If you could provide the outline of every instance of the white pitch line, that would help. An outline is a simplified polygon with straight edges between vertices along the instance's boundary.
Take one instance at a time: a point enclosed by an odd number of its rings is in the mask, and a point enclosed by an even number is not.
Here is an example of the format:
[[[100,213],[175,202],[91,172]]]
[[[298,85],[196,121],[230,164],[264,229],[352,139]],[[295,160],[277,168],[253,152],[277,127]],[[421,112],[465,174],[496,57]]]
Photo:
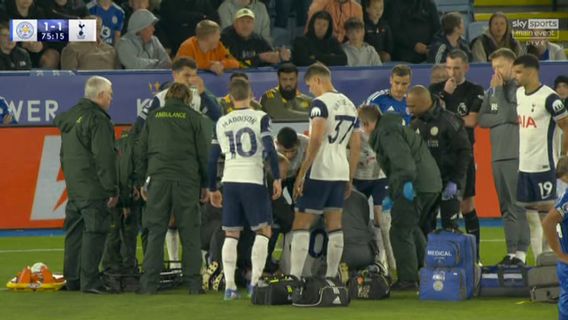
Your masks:
[[[64,249],[62,248],[46,248],[42,249],[22,249],[4,250],[0,250],[0,254],[5,253],[18,253],[37,252],[57,252],[64,251]]]
[[[61,252],[65,250],[62,248],[46,248],[42,249],[38,248],[36,249],[24,249],[0,250],[0,254],[13,253],[20,253],[39,252]],[[502,242],[506,240],[504,239],[482,239],[479,241],[484,242]],[[277,248],[276,247],[275,252],[279,252],[283,249]],[[142,247],[138,247],[139,250]]]

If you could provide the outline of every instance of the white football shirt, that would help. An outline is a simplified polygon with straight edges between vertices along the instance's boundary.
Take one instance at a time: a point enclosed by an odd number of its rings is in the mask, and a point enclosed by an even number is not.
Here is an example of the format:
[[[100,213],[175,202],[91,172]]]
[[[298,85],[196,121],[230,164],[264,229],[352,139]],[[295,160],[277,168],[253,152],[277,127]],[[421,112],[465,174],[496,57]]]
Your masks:
[[[516,94],[518,107],[517,109],[519,124],[519,135],[520,139],[519,154],[519,171],[529,173],[545,172],[554,169],[560,155],[561,132],[558,128],[556,122],[559,120],[568,116],[568,112],[562,101],[556,93],[548,86],[543,85],[532,94],[526,94],[524,87],[519,87]]]
[[[316,118],[325,118],[327,123],[324,139],[309,171],[309,178],[314,180],[335,181],[349,181],[349,165],[347,157],[347,147],[354,129],[358,129],[359,125],[357,117],[357,111],[355,105],[343,94],[336,92],[327,92],[313,100],[310,112],[310,136],[312,133],[312,121]]]

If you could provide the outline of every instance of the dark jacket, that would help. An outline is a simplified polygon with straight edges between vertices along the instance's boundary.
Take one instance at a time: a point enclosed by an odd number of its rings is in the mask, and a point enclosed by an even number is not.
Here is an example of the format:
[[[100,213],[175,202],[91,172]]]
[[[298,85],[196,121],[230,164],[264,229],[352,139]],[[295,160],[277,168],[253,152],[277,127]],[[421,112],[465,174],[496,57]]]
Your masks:
[[[273,49],[267,41],[258,34],[253,32],[249,38],[245,39],[238,35],[233,26],[229,26],[223,30],[221,37],[221,41],[229,51],[233,57],[237,59],[243,68],[253,68],[270,65],[260,59],[259,54],[273,51]]]
[[[0,70],[30,70],[32,67],[32,65],[29,53],[24,49],[17,46],[10,52],[10,55],[7,55],[0,51]]]
[[[421,116],[414,119],[411,123],[411,127],[419,133],[426,143],[440,170],[442,180],[444,185],[450,181],[455,183],[461,188],[466,175],[467,169],[473,157],[471,144],[464,126],[463,120],[453,113],[444,109],[435,102],[431,109]]]
[[[164,34],[168,36],[168,44],[174,54],[177,51],[181,43],[195,34],[196,25],[202,20],[207,19],[218,21],[218,17],[217,12],[208,0],[163,0],[160,5],[161,20],[158,24],[158,29],[163,30]]]
[[[318,39],[315,35],[314,26],[317,14],[309,20],[308,30],[305,36],[296,38],[293,43],[293,62],[298,66],[308,66],[318,61],[328,66],[343,66],[347,65],[347,57],[338,40],[333,35],[333,24],[331,20],[331,16],[329,16],[329,26],[326,34],[323,39]]]
[[[445,82],[433,84],[429,87],[430,92],[435,96],[439,97],[443,101],[445,108],[461,117],[465,117],[471,113],[478,113],[481,107],[482,101],[483,101],[484,91],[482,87],[467,80],[458,85],[452,94],[445,92]],[[472,146],[475,142],[474,128],[470,128],[466,128]]]
[[[132,205],[132,194],[136,181],[134,170],[134,154],[133,149],[134,145],[134,141],[126,130],[122,132],[120,139],[116,143],[117,155],[117,160],[116,165],[118,178],[119,192],[119,207],[127,208]]]
[[[386,22],[384,18],[381,18],[377,24],[374,23],[365,15],[364,21],[365,25],[365,36],[364,40],[370,45],[374,47],[376,51],[380,54],[381,51],[386,52],[392,55],[394,50],[394,40],[390,26]]]
[[[471,51],[467,42],[465,39],[461,38],[458,41],[458,46],[454,47],[450,44],[446,36],[442,33],[438,33],[434,38],[430,44],[427,62],[437,64],[446,62],[446,59],[449,52],[455,49],[460,49],[466,53],[470,62],[473,60],[472,56]]]
[[[176,181],[192,184],[198,186],[207,186],[207,174],[208,150],[211,136],[209,135],[210,131],[205,128],[205,118],[178,99],[168,99],[164,107],[151,112],[139,137],[135,149],[136,173],[138,177],[138,185],[142,185],[148,176],[154,179]]]
[[[377,155],[377,159],[388,179],[389,187],[389,193],[392,199],[398,198],[402,194],[403,185],[407,182],[413,182],[416,193],[439,193],[442,188],[442,182],[438,166],[429,151],[425,141],[411,129],[403,125],[403,119],[397,113],[384,113],[370,137],[369,143]]]
[[[429,45],[435,34],[439,32],[441,27],[439,16],[436,5],[433,0],[397,0],[386,2],[384,17],[386,17],[393,34],[395,43],[393,58],[394,61],[403,61],[411,63],[420,63],[426,60],[426,55],[421,55],[414,51],[415,45],[419,42]]]
[[[57,116],[53,122],[61,132],[62,141],[60,153],[60,158],[70,200],[102,200],[118,195],[118,185],[116,171],[116,158],[114,134],[113,126],[107,113],[93,101],[83,98],[79,103],[68,111]]]

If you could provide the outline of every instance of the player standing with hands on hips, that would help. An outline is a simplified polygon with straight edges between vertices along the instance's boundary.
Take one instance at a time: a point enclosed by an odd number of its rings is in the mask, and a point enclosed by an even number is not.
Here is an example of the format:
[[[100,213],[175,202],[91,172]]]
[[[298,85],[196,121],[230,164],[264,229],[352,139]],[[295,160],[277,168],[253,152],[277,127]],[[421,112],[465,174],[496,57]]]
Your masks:
[[[326,277],[336,278],[339,265],[342,256],[344,243],[342,227],[342,212],[344,199],[350,195],[352,181],[360,154],[360,135],[356,107],[346,96],[336,91],[332,85],[331,71],[324,65],[317,63],[308,68],[304,77],[307,85],[312,94],[316,97],[313,101],[309,114],[310,119],[309,140],[305,158],[301,166],[294,185],[294,197],[296,201],[296,212],[293,225],[293,237],[291,245],[291,275],[300,279],[308,252],[310,236],[309,230],[318,215],[324,214],[328,236]],[[349,161],[347,155],[347,146],[350,146]]]
[[[235,281],[235,275],[237,260],[237,247],[241,231],[248,225],[256,234],[251,254],[252,270],[251,282],[248,286],[248,292],[251,297],[253,289],[261,277],[267,259],[269,240],[272,234],[272,204],[265,180],[264,155],[268,158],[272,175],[274,179],[272,200],[278,199],[282,192],[278,158],[271,133],[271,120],[265,112],[251,108],[251,88],[249,82],[243,79],[234,79],[230,85],[230,94],[234,101],[234,110],[218,120],[214,134],[208,167],[210,199],[214,207],[222,207],[222,228],[225,232],[225,238],[222,250],[222,261],[226,284],[224,300],[234,300],[239,298]],[[217,189],[217,163],[221,153],[225,155],[225,165],[222,178],[223,194]]]

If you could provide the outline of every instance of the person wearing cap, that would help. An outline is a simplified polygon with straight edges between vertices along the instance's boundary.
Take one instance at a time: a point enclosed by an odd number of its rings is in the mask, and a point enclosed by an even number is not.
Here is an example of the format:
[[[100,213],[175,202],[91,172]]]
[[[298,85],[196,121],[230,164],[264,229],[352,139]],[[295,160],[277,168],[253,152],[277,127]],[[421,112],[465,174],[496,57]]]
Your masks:
[[[269,43],[272,43],[271,32],[270,28],[271,22],[266,6],[263,2],[256,0],[226,0],[219,6],[218,11],[221,26],[223,29],[232,25],[237,11],[243,8],[247,8],[253,12],[255,17],[255,21],[254,32],[258,34]]]
[[[283,48],[277,51],[272,48],[268,41],[254,31],[255,23],[255,15],[253,11],[247,8],[242,8],[235,13],[233,25],[224,29],[221,35],[221,42],[226,46],[229,51],[240,63],[241,67],[246,68],[250,67],[254,68],[263,66],[279,64],[283,61],[289,61],[291,57],[290,50]]]
[[[121,38],[117,44],[117,49],[119,60],[126,69],[163,69],[170,68],[172,63],[169,56],[157,37],[154,36],[155,28],[155,24],[159,19],[147,9],[139,9],[132,14],[128,22],[128,31],[125,36]]]

